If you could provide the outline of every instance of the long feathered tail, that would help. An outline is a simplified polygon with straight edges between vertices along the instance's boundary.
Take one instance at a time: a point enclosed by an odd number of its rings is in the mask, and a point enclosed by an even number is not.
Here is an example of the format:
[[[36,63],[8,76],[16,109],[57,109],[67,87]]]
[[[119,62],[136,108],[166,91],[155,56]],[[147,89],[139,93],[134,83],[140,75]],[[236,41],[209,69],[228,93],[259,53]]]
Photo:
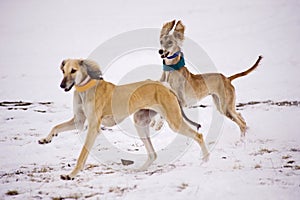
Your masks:
[[[259,56],[259,57],[253,66],[247,70],[240,73],[235,74],[227,78],[231,81],[235,79],[240,77],[245,76],[257,68],[260,62],[263,57],[261,56]]]

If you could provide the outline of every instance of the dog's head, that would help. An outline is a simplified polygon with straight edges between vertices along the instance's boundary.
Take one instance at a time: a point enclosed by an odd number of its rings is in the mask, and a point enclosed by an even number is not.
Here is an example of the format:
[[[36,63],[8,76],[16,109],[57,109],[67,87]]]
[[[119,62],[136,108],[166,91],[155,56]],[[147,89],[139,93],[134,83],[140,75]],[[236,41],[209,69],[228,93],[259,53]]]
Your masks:
[[[161,54],[161,58],[165,58],[169,56],[171,56],[177,52],[180,51],[182,43],[184,39],[184,34],[185,26],[181,23],[183,22],[179,21],[175,24],[175,20],[173,20],[173,21],[165,23],[161,29],[160,38],[161,49],[159,51],[160,56]],[[174,28],[173,34],[169,34],[172,29],[173,29],[174,25],[175,25],[175,30]]]
[[[63,60],[60,67],[63,73],[63,79],[60,85],[60,87],[64,89],[66,92],[70,90],[75,85],[79,85],[85,80],[89,77],[92,79],[102,79],[102,73],[100,69],[100,68],[96,62],[90,60],[80,59],[65,59],[67,60]]]

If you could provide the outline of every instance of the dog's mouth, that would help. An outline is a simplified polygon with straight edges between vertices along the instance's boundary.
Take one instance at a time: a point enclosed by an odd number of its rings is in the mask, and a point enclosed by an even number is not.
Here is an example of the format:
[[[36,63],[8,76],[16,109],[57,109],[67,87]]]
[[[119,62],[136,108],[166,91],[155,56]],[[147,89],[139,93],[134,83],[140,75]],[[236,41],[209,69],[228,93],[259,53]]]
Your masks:
[[[75,84],[75,82],[73,82],[69,87],[65,87],[64,90],[66,92],[70,91]]]
[[[160,48],[159,53],[161,56],[161,58],[166,58],[169,54],[171,52],[167,51],[164,51],[162,48],[161,50]]]

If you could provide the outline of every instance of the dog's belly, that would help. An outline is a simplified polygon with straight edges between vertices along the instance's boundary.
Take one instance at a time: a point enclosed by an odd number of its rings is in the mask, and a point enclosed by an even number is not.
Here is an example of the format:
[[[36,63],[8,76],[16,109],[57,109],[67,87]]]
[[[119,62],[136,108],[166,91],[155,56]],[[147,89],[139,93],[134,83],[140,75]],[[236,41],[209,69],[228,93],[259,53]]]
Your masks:
[[[112,115],[107,115],[109,116],[104,116],[102,119],[101,124],[106,127],[111,127],[116,125],[117,124]]]
[[[187,97],[186,96],[185,101],[187,108],[188,106],[192,106],[198,103],[199,99],[191,97],[192,98]]]

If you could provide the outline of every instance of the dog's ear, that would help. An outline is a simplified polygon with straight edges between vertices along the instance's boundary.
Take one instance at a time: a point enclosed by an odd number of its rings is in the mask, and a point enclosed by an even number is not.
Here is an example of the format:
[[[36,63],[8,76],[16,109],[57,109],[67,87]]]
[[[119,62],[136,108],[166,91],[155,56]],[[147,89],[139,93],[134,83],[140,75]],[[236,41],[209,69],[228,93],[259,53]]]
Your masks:
[[[182,23],[181,21],[182,20],[178,21],[175,27],[175,29],[173,34],[175,38],[180,40],[184,40],[184,35],[185,27]]]
[[[169,34],[169,33],[172,29],[174,27],[175,23],[176,20],[173,20],[173,21],[165,23],[162,28],[161,30],[160,37],[160,38],[164,36],[165,35]]]
[[[66,62],[66,60],[63,60],[60,66],[61,71],[62,70]]]
[[[88,75],[93,79],[102,79],[102,73],[100,69],[100,68],[97,63],[91,60],[79,60],[79,65],[86,69]]]

